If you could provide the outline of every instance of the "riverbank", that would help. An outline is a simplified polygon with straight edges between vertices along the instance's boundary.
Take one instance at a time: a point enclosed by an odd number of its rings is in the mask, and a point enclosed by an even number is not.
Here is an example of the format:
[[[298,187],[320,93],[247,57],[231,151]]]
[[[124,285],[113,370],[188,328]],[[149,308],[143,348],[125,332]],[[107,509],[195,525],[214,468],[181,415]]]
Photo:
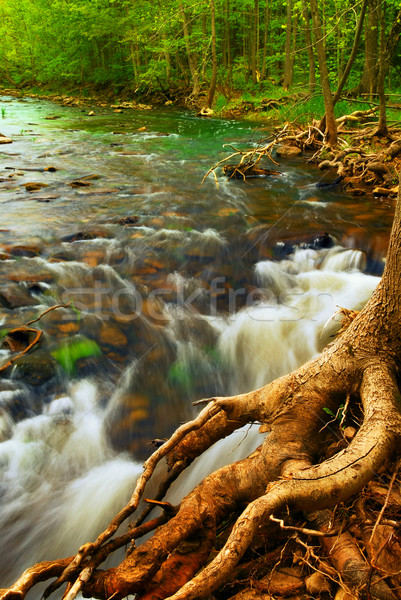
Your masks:
[[[261,155],[272,155],[281,162],[298,157],[316,165],[319,170],[332,172],[332,180],[341,181],[341,187],[352,196],[368,195],[378,198],[396,198],[398,192],[399,174],[401,167],[401,131],[396,123],[389,127],[387,136],[376,135],[378,107],[373,105],[366,110],[353,111],[337,118],[339,137],[339,148],[336,152],[326,146],[317,120],[310,115],[310,121],[305,124],[299,124],[297,119],[283,123],[279,107],[288,106],[288,115],[297,103],[305,103],[308,99],[307,92],[290,95],[282,95],[277,98],[238,98],[234,101],[223,103],[217,99],[215,111],[202,110],[202,97],[190,107],[200,118],[215,117],[233,119],[247,119],[261,124],[261,128],[273,133],[267,141],[263,140],[255,151],[246,149],[238,152],[239,165],[230,165],[229,174],[238,166],[242,167],[235,173],[244,177],[248,167],[258,166]],[[107,109],[117,113],[123,113],[130,110],[149,111],[161,106],[188,107],[183,94],[177,94],[176,100],[166,100],[162,97],[152,97],[150,102],[134,99],[124,92],[117,98],[113,90],[104,89],[100,94],[97,90],[74,90],[70,93],[54,93],[50,88],[38,91],[0,88],[0,94],[18,97],[28,97],[47,100],[63,105],[87,110],[89,116],[96,116],[97,111]],[[0,134],[0,143],[6,143],[5,138]],[[393,109],[400,109],[399,105],[394,105]]]

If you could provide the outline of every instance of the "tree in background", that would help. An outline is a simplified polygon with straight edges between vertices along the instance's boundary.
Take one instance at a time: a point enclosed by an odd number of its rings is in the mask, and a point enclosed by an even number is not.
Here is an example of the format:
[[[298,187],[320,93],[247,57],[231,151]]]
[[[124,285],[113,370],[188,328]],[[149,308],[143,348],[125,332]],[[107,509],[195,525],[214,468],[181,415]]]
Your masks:
[[[191,3],[186,0],[171,0],[151,2],[147,0],[70,0],[66,2],[62,0],[3,0],[0,6],[2,39],[6,42],[0,48],[0,73],[4,81],[22,85],[45,85],[86,88],[103,87],[128,94],[159,95],[166,99],[185,95],[192,98],[202,95],[200,102],[206,104],[205,95],[216,85],[217,94],[228,98],[245,93],[259,95],[273,92],[278,96],[280,83],[286,90],[294,86],[315,88],[315,52],[323,58],[322,47],[326,47],[326,75],[319,66],[320,81],[318,89],[336,88],[346,69],[346,58],[353,54],[353,66],[347,80],[354,88],[361,79],[360,91],[378,93],[379,54],[377,50],[381,27],[384,33],[384,59],[382,72],[385,81],[393,64],[398,65],[397,47],[401,28],[400,10],[395,0],[386,0],[383,5],[383,20],[379,22],[379,11],[376,0],[368,0],[367,17],[361,19],[360,43],[355,45],[355,28],[348,25],[355,15],[362,15],[362,1],[355,5],[349,0],[340,5],[334,0],[327,0],[319,17],[322,37],[311,38],[309,6],[308,0],[280,2],[276,0],[214,0],[214,8],[208,0]],[[392,84],[399,85],[399,72],[392,68]]]

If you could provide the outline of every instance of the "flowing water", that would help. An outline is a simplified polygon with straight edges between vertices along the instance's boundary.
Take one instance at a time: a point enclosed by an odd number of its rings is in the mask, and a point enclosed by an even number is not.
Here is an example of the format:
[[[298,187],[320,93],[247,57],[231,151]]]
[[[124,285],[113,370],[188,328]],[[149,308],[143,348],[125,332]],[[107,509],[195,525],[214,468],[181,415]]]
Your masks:
[[[316,179],[331,180],[301,160],[279,164],[280,176],[243,182],[219,176],[200,181],[209,167],[232,151],[222,145],[254,144],[265,135],[256,124],[212,119],[206,121],[173,109],[116,112],[98,106],[91,117],[87,107],[57,106],[43,100],[2,98],[1,132],[15,141],[1,146],[0,215],[0,308],[2,334],[34,319],[55,304],[69,305],[49,312],[31,326],[44,330],[41,344],[4,373],[0,383],[0,588],[8,585],[32,562],[73,554],[82,543],[93,539],[129,498],[152,439],[168,437],[177,425],[195,414],[192,402],[202,397],[237,393],[258,387],[299,365],[322,349],[333,331],[324,325],[338,307],[359,308],[368,300],[381,274],[393,211],[390,202],[348,197],[341,189],[325,190],[315,187]],[[210,470],[249,453],[262,440],[256,429],[245,429],[216,445],[176,482],[168,497],[175,503]],[[0,351],[4,362],[11,352],[4,346]]]

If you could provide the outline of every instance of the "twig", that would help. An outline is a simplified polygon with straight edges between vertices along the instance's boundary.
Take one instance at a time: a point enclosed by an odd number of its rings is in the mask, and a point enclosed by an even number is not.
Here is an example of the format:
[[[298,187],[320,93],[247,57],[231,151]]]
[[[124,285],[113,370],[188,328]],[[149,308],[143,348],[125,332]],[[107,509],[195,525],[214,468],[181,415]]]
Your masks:
[[[12,357],[4,364],[0,366],[0,373],[6,370],[17,360],[28,352],[38,343],[40,339],[43,334],[43,331],[33,328],[31,328],[28,326],[38,321],[45,315],[51,311],[60,308],[65,308],[71,305],[71,301],[66,304],[55,305],[47,309],[36,318],[30,321],[25,325],[14,329],[9,331],[7,335],[20,331],[26,333],[34,333],[35,337],[32,342],[29,343],[27,347],[16,355]]]
[[[385,510],[388,504],[390,495],[399,469],[400,465],[401,458],[398,458],[392,477],[390,481],[388,489],[384,503],[380,511],[377,519],[372,531],[369,541],[371,543],[382,518]]]
[[[306,535],[320,537],[330,537],[338,534],[337,530],[330,532],[323,532],[316,530],[301,527],[291,526],[286,526],[283,519],[279,519],[275,517],[271,514],[269,518],[272,521],[279,524],[281,529],[305,534]]]
[[[16,329],[10,331],[9,334],[18,331],[23,330],[24,332],[31,333],[29,332],[35,333],[35,337],[32,342],[30,342],[26,348],[16,355],[12,357],[4,364],[0,366],[0,373],[6,370],[17,360],[28,352],[34,346],[38,343],[43,333],[43,331],[32,328],[23,327]]]
[[[60,304],[52,306],[47,309],[37,317],[37,318],[30,321],[26,324],[28,326],[38,321],[44,316],[49,313],[49,312],[59,308],[66,308],[70,306],[72,302],[73,301],[70,301],[66,304]]]
[[[212,401],[200,413],[195,419],[180,426],[173,434],[170,439],[154,452],[144,464],[144,473],[139,477],[134,491],[129,502],[113,519],[108,526],[98,537],[93,543],[87,543],[80,547],[77,554],[67,570],[74,570],[84,563],[84,562],[89,555],[94,556],[105,542],[115,533],[123,521],[135,511],[143,494],[146,485],[160,460],[164,457],[189,433],[199,429],[211,418],[217,414],[222,410],[218,404]],[[63,600],[74,600],[83,587],[89,580],[96,566],[96,559],[93,557],[91,562],[83,568],[78,577]],[[63,574],[63,582],[67,577]]]

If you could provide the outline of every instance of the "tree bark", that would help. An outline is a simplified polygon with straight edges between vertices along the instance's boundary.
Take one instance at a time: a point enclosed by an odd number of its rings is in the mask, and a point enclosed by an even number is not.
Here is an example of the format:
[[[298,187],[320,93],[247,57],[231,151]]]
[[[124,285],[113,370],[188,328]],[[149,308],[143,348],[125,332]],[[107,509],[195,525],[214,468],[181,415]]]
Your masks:
[[[341,95],[343,89],[347,80],[358,51],[359,43],[362,31],[368,0],[364,0],[362,4],[361,10],[354,38],[352,50],[350,55],[346,66],[339,83],[333,99],[333,104],[335,105],[339,99]]]
[[[291,84],[293,75],[292,70],[293,61],[292,58],[292,31],[293,9],[292,0],[287,0],[286,19],[286,28],[285,51],[284,74],[283,84],[283,88],[287,90]]]
[[[217,64],[216,41],[216,27],[215,8],[215,4],[214,0],[210,0],[211,24],[211,33],[212,55],[212,75],[208,95],[207,105],[210,109],[212,106],[215,93],[217,77]]]
[[[304,34],[307,53],[308,58],[309,72],[309,90],[312,94],[315,90],[316,86],[315,63],[315,58],[313,50],[311,30],[310,29],[310,17],[308,8],[306,0],[302,0],[302,16],[304,23]]]
[[[333,97],[331,92],[326,57],[326,52],[323,37],[321,23],[316,0],[310,0],[310,5],[312,17],[315,46],[319,67],[322,90],[325,108],[325,123],[327,142],[330,147],[335,147],[337,144],[337,127],[334,112],[334,106]]]
[[[200,89],[200,85],[198,67],[196,58],[191,48],[191,43],[187,16],[185,10],[182,0],[178,0],[178,4],[180,11],[182,20],[184,37],[186,50],[187,54],[187,58],[192,80],[192,90],[191,95],[195,97],[199,95]]]

